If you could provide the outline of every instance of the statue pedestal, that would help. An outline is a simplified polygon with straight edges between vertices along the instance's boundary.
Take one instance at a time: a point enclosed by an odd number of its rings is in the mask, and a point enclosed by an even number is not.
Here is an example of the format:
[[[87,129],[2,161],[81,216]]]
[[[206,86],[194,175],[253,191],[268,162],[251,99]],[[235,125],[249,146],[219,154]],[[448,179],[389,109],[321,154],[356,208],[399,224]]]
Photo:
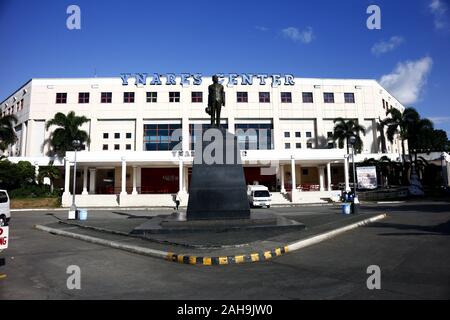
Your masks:
[[[236,136],[224,129],[211,127],[204,132],[203,140],[196,144],[195,151],[194,161],[191,180],[189,188],[189,200],[187,210],[187,220],[250,219],[250,210],[247,195],[247,188],[240,156],[240,152]]]

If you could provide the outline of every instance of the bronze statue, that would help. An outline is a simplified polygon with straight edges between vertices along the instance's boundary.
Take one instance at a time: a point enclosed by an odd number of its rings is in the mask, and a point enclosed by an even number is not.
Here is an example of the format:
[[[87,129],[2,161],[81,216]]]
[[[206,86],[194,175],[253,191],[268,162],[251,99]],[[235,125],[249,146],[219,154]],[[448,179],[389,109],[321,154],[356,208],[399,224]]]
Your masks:
[[[213,82],[208,88],[208,106],[205,110],[211,117],[211,125],[216,127],[220,127],[220,119],[221,107],[225,105],[225,94],[223,85],[218,83],[218,76],[214,75],[212,78]]]

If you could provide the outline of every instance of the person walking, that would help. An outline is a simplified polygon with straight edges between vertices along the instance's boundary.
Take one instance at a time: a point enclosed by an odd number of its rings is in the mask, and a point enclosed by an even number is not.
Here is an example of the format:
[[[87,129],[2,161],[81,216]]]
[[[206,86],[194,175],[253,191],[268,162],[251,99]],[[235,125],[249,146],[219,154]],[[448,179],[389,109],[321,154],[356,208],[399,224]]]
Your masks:
[[[177,193],[175,199],[176,209],[177,213],[179,210],[179,206],[181,202],[181,198],[179,194],[180,193]]]

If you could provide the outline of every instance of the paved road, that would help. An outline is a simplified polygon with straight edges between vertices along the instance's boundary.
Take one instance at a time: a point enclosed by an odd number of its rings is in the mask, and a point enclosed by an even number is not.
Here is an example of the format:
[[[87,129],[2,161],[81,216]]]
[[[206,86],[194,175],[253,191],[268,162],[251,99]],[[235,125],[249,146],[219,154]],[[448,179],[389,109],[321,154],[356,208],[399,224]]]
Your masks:
[[[363,207],[368,212],[389,212],[389,217],[378,223],[351,231],[338,237],[264,263],[208,267],[181,265],[54,235],[32,229],[33,224],[44,224],[55,220],[44,212],[23,212],[13,214],[10,248],[1,254],[7,258],[7,266],[0,269],[7,274],[7,278],[0,281],[0,299],[232,299],[450,299],[450,203],[409,203]],[[66,286],[66,268],[70,265],[78,265],[81,269],[81,290],[68,290]],[[366,268],[370,265],[378,265],[381,269],[381,290],[368,290],[366,286]],[[289,215],[315,212],[319,214],[327,208],[303,206],[295,209],[289,209]]]

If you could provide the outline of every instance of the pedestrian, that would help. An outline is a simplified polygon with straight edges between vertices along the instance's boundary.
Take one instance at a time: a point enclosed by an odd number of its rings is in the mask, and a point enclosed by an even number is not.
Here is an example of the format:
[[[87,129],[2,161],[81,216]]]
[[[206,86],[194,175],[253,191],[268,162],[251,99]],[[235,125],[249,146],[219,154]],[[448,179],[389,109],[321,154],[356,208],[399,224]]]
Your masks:
[[[179,194],[180,193],[177,193],[175,198],[176,210],[177,211],[179,211],[179,206],[181,202],[181,198]]]

